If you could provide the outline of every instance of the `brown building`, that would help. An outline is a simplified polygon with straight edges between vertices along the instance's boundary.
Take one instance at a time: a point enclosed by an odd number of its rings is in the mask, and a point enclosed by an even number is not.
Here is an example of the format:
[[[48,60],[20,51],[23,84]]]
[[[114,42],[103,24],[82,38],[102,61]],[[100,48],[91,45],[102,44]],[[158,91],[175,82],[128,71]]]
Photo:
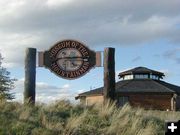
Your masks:
[[[139,67],[123,72],[119,73],[118,77],[122,80],[116,83],[116,89],[115,91],[116,95],[116,99],[119,106],[123,106],[124,104],[128,103],[132,106],[139,107],[137,106],[142,107],[148,109],[169,110],[180,110],[180,87],[163,81],[162,80],[165,75],[163,73],[156,71],[143,67]],[[82,93],[79,94],[76,98],[76,99],[80,99],[80,102],[86,105],[98,104],[102,104],[103,100],[103,87],[96,89]]]

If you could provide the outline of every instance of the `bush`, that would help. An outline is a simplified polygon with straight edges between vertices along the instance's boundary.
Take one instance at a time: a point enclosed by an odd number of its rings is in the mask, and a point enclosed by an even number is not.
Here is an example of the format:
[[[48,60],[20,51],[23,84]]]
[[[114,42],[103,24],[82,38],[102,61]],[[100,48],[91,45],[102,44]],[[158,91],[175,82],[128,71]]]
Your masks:
[[[84,108],[83,106],[79,105],[73,105],[68,101],[58,101],[58,102],[48,105],[25,106],[19,103],[13,102],[0,102],[0,134],[25,135],[61,135],[120,135],[118,134],[125,135],[164,135],[164,121],[168,118],[173,118],[174,121],[180,119],[180,112],[170,112],[158,111],[144,110],[141,108],[131,108],[128,104],[121,108],[117,108],[114,103],[108,103],[102,106],[97,107],[93,106]]]

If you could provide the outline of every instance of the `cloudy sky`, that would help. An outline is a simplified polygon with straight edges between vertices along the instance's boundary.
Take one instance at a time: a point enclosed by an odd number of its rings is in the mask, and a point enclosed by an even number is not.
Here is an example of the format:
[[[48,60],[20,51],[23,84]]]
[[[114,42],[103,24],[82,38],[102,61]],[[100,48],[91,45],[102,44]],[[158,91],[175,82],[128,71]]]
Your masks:
[[[96,51],[103,51],[105,47],[116,47],[116,70],[118,74],[121,71],[139,66],[143,66],[164,72],[165,72],[166,76],[164,80],[177,85],[180,85],[180,10],[180,0],[125,0],[110,0],[112,1],[104,0],[0,0],[0,51],[4,57],[3,66],[8,68],[11,73],[11,76],[17,78],[15,93],[16,93],[16,100],[21,101],[23,100],[24,64],[25,48],[30,47],[37,48],[38,51],[43,51],[49,49],[55,42],[65,39],[75,39],[84,43],[92,49]],[[67,98],[73,100],[75,95],[81,92],[102,86],[103,84],[103,67],[93,69],[86,75],[79,79],[70,81],[59,78],[46,69],[37,67],[37,83],[36,88],[38,101],[47,102],[56,100],[62,98]]]

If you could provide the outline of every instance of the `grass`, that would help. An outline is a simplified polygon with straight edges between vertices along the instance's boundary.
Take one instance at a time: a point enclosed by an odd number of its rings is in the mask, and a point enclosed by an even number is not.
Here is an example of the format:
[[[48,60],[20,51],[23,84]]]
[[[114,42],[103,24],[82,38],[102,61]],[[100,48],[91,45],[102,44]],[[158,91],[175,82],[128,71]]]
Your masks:
[[[164,135],[164,124],[165,120],[180,120],[180,112],[172,112],[149,110],[145,110],[141,108],[133,108],[127,104],[121,108],[117,108],[115,104],[109,102],[102,106],[92,106],[84,108],[83,106],[79,105],[73,105],[68,101],[59,101],[48,105],[38,104],[34,107],[26,106],[16,102],[0,102],[0,135]]]

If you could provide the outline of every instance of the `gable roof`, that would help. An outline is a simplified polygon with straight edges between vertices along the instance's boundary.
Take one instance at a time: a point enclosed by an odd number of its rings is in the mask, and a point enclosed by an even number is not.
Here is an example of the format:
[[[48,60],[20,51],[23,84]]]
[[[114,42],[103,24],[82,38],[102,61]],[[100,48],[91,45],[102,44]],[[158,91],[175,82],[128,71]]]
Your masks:
[[[162,79],[162,76],[165,76],[164,73],[157,71],[149,69],[145,67],[137,67],[132,69],[119,73],[118,77],[119,76],[121,79],[124,75],[139,74],[151,74],[160,76]]]
[[[123,80],[116,83],[116,93],[149,93],[178,93],[176,94],[180,95],[180,87],[169,83],[164,82],[164,81],[148,79],[133,79],[131,80]],[[80,97],[92,96],[99,95],[103,95],[103,87],[92,90],[82,93],[81,93],[75,98],[78,99]]]

